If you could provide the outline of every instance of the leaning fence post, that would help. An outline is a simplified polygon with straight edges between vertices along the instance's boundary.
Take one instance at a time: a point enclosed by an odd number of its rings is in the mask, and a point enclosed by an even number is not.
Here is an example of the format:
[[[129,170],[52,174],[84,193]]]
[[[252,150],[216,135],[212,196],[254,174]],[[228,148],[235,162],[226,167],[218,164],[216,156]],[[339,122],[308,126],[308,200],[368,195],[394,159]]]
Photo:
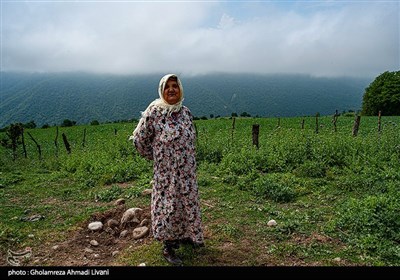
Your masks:
[[[71,152],[71,151],[70,145],[65,134],[63,133],[62,132],[62,136],[64,144],[66,148],[68,154],[72,153]]]
[[[40,161],[42,158],[41,147],[38,143],[28,131],[27,133],[28,135],[36,145],[38,150],[39,158]]]
[[[252,133],[253,145],[255,145],[258,150],[259,148],[259,126],[261,125],[257,124],[253,124],[252,129]]]

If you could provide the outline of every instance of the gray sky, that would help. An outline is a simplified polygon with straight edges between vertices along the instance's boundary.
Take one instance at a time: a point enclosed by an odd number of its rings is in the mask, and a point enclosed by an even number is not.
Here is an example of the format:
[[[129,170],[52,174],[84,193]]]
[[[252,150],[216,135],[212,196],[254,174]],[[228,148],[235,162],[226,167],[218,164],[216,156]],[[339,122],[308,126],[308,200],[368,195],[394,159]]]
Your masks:
[[[172,72],[183,74],[199,74],[214,72],[297,73],[319,76],[353,76],[374,77],[385,71],[400,70],[400,33],[399,29],[400,1],[195,1],[13,1],[1,0],[1,71],[80,71],[124,74]]]

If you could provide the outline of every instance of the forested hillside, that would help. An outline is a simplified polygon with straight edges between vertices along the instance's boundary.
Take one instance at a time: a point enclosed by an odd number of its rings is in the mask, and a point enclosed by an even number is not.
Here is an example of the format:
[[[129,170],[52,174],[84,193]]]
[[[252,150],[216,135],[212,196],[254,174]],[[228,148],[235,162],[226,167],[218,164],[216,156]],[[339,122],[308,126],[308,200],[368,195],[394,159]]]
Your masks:
[[[0,128],[15,122],[25,123],[33,120],[39,126],[44,124],[55,125],[61,124],[64,119],[74,120],[79,124],[86,124],[94,120],[101,122],[108,122],[138,118],[140,114],[152,100],[158,97],[157,90],[159,79],[164,74],[138,75],[124,75],[73,73],[15,73],[1,72]],[[361,109],[362,97],[365,89],[373,79],[347,78],[318,78],[302,75],[211,74],[196,76],[181,76],[185,93],[185,103],[192,111],[195,116],[229,116],[233,113],[241,114],[245,112],[254,116],[293,116],[312,115],[318,112],[323,115],[332,114],[337,110],[342,111]]]

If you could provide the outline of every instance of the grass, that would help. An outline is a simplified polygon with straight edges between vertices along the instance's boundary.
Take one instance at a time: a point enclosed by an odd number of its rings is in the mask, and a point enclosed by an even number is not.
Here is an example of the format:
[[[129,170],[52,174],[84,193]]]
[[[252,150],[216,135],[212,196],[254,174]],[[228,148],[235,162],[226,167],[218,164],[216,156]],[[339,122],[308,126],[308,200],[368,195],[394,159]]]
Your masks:
[[[308,118],[304,130],[300,129],[301,118],[281,118],[281,127],[277,128],[275,119],[237,118],[232,140],[232,119],[196,120],[198,132],[198,179],[206,247],[196,250],[186,246],[179,249],[179,253],[185,261],[185,265],[201,266],[398,266],[400,262],[400,248],[399,244],[400,218],[398,211],[400,204],[400,156],[399,117],[387,117],[384,122],[384,130],[380,135],[376,131],[376,117],[363,117],[358,137],[351,136],[352,118],[339,117],[337,133],[333,132],[329,117],[321,117],[319,133],[315,135],[312,118]],[[62,128],[70,139],[73,152],[69,155],[59,147],[58,158],[54,152],[54,130],[36,129],[30,131],[42,146],[43,160],[37,160],[35,146],[27,141],[28,159],[23,159],[21,151],[16,162],[8,150],[1,148],[0,189],[0,257],[4,260],[8,248],[20,249],[28,246],[36,249],[63,241],[94,213],[105,211],[113,207],[112,202],[121,197],[125,198],[128,206],[150,205],[150,198],[140,193],[149,186],[152,172],[152,164],[139,157],[127,139],[135,124],[106,124],[98,126],[86,126],[88,140],[84,148],[80,143],[82,127]],[[145,242],[124,249],[109,265],[135,266],[144,262],[149,266],[167,266],[161,254],[161,243],[149,238]],[[251,143],[251,127],[253,123],[260,123],[260,150],[255,149]],[[35,222],[25,222],[20,219],[34,214],[41,215],[45,218]],[[272,218],[278,224],[273,227],[266,225]],[[114,127],[119,133],[114,136]]]

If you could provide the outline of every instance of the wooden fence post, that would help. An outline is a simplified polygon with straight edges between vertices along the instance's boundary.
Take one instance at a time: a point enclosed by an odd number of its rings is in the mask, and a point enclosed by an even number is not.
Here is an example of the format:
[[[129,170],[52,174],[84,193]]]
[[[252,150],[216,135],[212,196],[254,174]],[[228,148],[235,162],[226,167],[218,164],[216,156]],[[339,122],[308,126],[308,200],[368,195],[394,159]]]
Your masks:
[[[58,157],[58,135],[59,133],[58,126],[56,126],[56,136],[54,142],[56,150],[55,151],[56,157]]]
[[[252,133],[253,145],[255,145],[258,150],[259,148],[259,126],[261,125],[257,124],[253,124],[252,129]]]
[[[24,137],[24,128],[22,127],[21,135],[22,143],[23,147],[24,157],[27,158],[27,154],[25,142]]]
[[[357,136],[359,128],[360,122],[360,118],[361,118],[360,116],[356,116],[353,127],[352,131],[352,135],[355,136]]]
[[[301,124],[301,128],[303,131],[304,128],[305,120],[303,117]]]
[[[382,132],[381,131],[381,111],[379,111],[378,114],[378,133]]]
[[[235,117],[232,117],[232,125],[231,138],[232,144],[233,146],[234,137],[235,123],[235,119],[236,121]]]
[[[30,137],[36,145],[38,150],[39,158],[40,161],[42,158],[41,147],[29,132],[27,132],[28,136],[30,136]]]
[[[318,119],[319,113],[316,113],[315,119],[316,119],[315,133],[318,134],[319,130]]]
[[[64,144],[66,148],[68,154],[72,153],[71,152],[71,151],[70,145],[65,134],[63,133],[62,132],[62,136]]]
[[[332,120],[334,128],[334,132],[337,132],[337,125],[336,125],[339,114],[338,115],[338,110],[336,110]]]
[[[86,135],[86,128],[84,128],[83,136],[82,147],[85,147]]]

